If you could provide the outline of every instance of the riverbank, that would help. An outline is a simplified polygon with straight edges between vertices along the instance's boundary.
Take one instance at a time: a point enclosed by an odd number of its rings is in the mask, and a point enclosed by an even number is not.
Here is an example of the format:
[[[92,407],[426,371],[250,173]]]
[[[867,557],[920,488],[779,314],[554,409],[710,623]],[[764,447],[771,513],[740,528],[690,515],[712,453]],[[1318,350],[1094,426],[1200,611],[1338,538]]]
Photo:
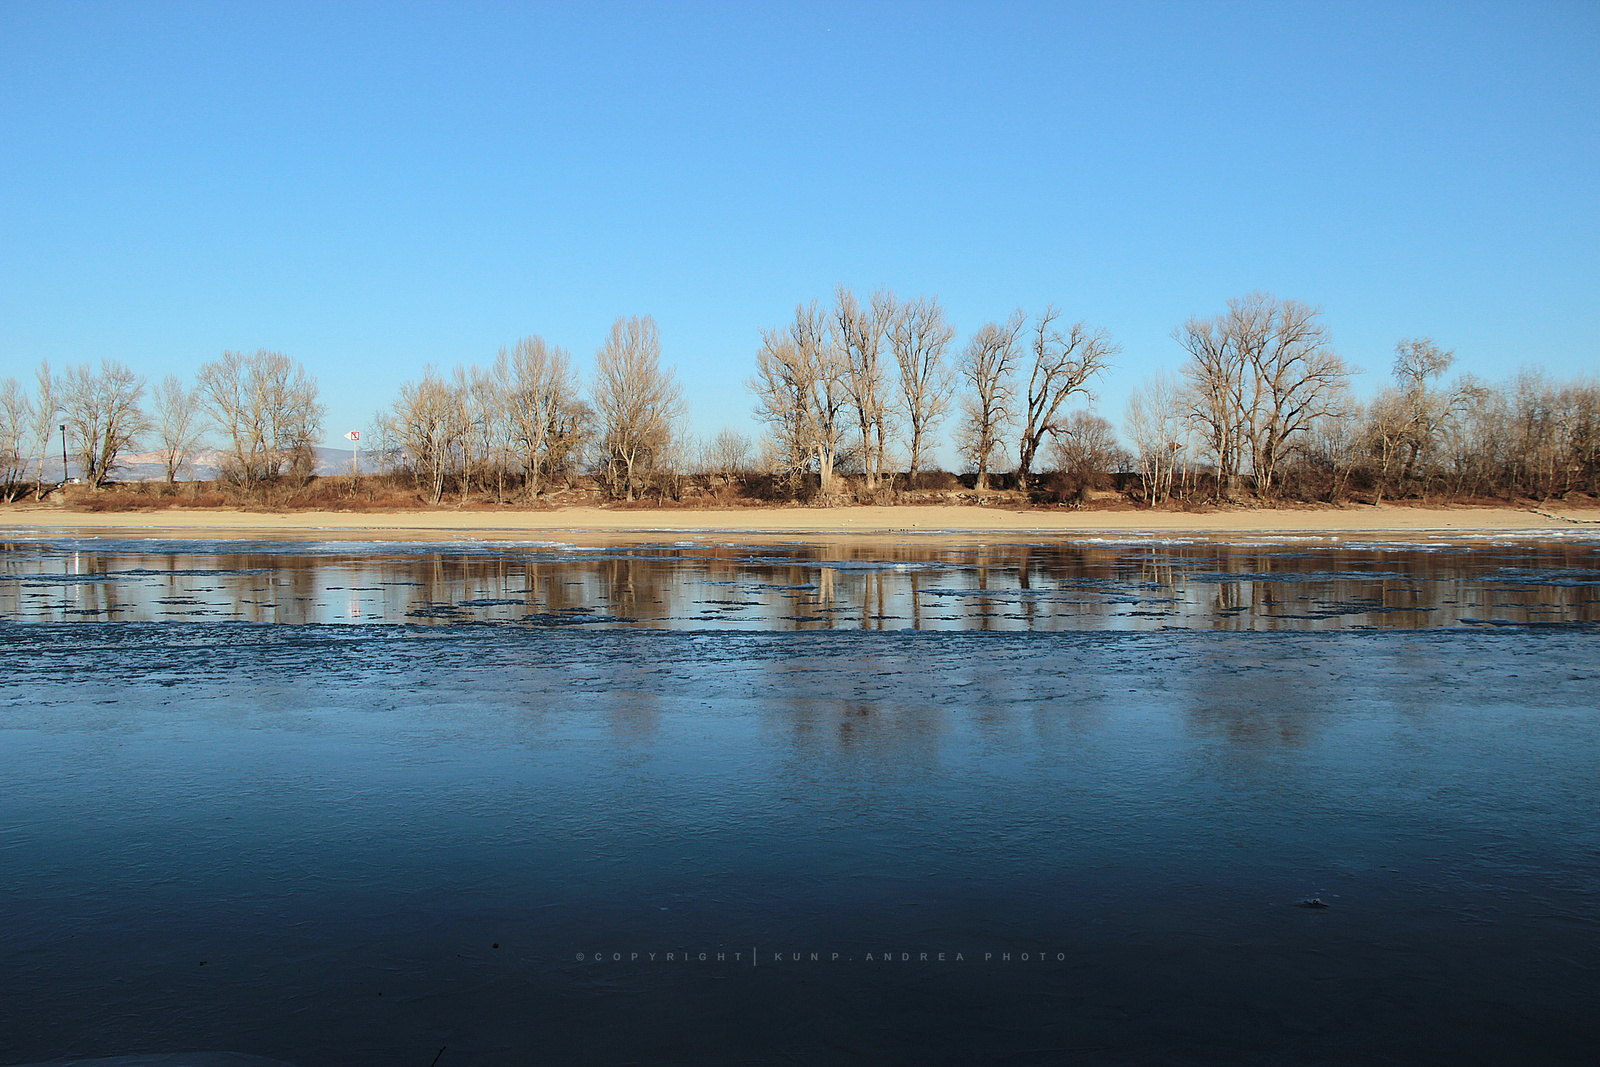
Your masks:
[[[136,535],[143,533],[226,536],[269,533],[300,537],[310,533],[360,534],[379,539],[407,539],[446,535],[513,539],[544,535],[589,533],[614,538],[645,537],[661,533],[762,534],[825,536],[859,534],[925,535],[969,533],[1062,536],[1141,533],[1206,536],[1293,534],[1308,535],[1532,532],[1565,529],[1600,529],[1600,510],[1562,508],[1369,506],[1217,509],[1204,511],[1026,509],[962,506],[694,509],[625,509],[578,507],[543,510],[416,510],[385,512],[298,511],[278,512],[223,508],[94,512],[16,503],[0,509],[0,532]]]

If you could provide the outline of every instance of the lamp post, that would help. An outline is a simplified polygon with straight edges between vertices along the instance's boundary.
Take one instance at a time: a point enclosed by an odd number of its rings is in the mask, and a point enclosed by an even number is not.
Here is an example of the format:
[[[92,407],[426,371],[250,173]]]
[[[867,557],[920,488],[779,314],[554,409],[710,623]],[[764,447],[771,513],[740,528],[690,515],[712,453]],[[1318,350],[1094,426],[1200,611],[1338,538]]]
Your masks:
[[[63,488],[67,483],[68,479],[67,458],[67,449],[64,424],[60,424],[58,428],[61,434],[63,465],[63,473],[62,482]]]

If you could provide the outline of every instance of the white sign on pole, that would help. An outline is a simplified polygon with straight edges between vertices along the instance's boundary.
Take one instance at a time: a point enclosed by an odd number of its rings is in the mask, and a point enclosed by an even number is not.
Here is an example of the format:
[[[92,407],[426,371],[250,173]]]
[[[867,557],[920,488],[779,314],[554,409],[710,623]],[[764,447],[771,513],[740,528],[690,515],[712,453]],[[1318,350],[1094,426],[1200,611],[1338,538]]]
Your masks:
[[[358,442],[360,439],[360,431],[352,430],[345,435],[345,439],[346,439],[352,442]]]

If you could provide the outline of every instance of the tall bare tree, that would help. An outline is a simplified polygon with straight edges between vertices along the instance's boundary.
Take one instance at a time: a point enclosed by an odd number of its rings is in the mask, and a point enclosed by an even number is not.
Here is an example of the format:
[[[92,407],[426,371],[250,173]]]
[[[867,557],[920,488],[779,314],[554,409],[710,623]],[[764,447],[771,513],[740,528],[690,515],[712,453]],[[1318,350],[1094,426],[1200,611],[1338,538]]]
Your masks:
[[[62,402],[68,433],[75,442],[85,482],[96,489],[102,486],[116,468],[120,458],[148,428],[148,422],[139,406],[145,387],[144,379],[119,362],[105,359],[97,375],[87,364],[68,369],[65,376]]]
[[[506,403],[511,436],[524,467],[526,492],[530,498],[536,497],[570,451],[579,444],[572,435],[584,424],[580,416],[580,384],[567,350],[549,344],[540,336],[531,336],[519,340],[509,354]]]
[[[1022,431],[1019,443],[1017,474],[1020,488],[1026,491],[1034,459],[1045,438],[1061,432],[1060,420],[1066,401],[1075,394],[1085,393],[1087,380],[1104,369],[1110,357],[1121,351],[1104,330],[1092,330],[1081,320],[1063,331],[1059,326],[1060,310],[1052,304],[1036,318],[1030,334],[1032,365],[1024,398]]]
[[[966,387],[961,397],[963,412],[959,445],[961,452],[976,472],[976,489],[987,490],[990,470],[1003,446],[1003,434],[1014,415],[1014,389],[1013,374],[1018,355],[1017,342],[1026,321],[1019,309],[1004,323],[987,322],[970,338],[963,354],[959,370]]]
[[[474,467],[483,467],[488,461],[496,405],[495,384],[484,370],[475,364],[464,366],[459,364],[453,369],[451,395],[458,409],[456,417],[460,430],[456,459],[459,464],[458,488],[462,506],[467,503],[472,487]]]
[[[1216,467],[1216,495],[1232,499],[1247,449],[1248,429],[1245,398],[1247,358],[1239,337],[1226,315],[1208,319],[1192,318],[1174,331],[1174,337],[1191,356],[1182,369],[1188,383],[1190,417],[1201,432],[1202,440]]]
[[[850,290],[841,284],[837,287],[831,325],[833,344],[842,357],[844,372],[842,383],[855,415],[858,442],[857,455],[868,491],[877,489],[882,478],[887,446],[890,399],[882,354],[883,342],[895,310],[893,295],[883,291],[875,292],[865,308]]]
[[[167,485],[174,484],[178,475],[186,469],[203,432],[198,396],[174,374],[168,374],[152,391],[152,401],[154,432],[164,462]]]
[[[672,371],[661,368],[659,332],[651,316],[615,320],[606,343],[597,354],[593,395],[601,430],[602,463],[607,482],[630,502],[646,485],[660,455],[665,452],[686,410],[681,388]]]
[[[1190,388],[1192,418],[1204,429],[1207,446],[1217,466],[1218,495],[1232,497],[1241,472],[1250,470],[1262,495],[1271,495],[1278,470],[1289,451],[1319,418],[1337,415],[1345,399],[1350,370],[1332,349],[1318,309],[1293,300],[1281,300],[1261,291],[1230,300],[1226,313],[1210,319],[1191,319],[1174,334],[1191,356],[1184,369]]]
[[[438,504],[442,498],[446,479],[456,467],[463,433],[461,404],[453,389],[429,366],[419,381],[402,383],[390,418],[393,435],[401,445],[406,460],[430,504]]]
[[[1141,472],[1142,487],[1146,502],[1152,505],[1171,496],[1174,479],[1188,449],[1189,430],[1183,399],[1177,386],[1166,374],[1157,372],[1131,393],[1128,400],[1125,424],[1136,449]]]
[[[889,328],[889,341],[899,369],[899,410],[905,421],[908,435],[908,473],[913,476],[919,471],[931,447],[931,437],[948,410],[955,382],[943,358],[955,334],[936,298],[920,296],[897,307]]]
[[[36,371],[37,392],[32,411],[31,449],[35,459],[34,497],[36,501],[44,498],[44,472],[59,425],[58,417],[61,413],[59,384],[53,375],[48,361],[43,361]],[[62,481],[66,482],[67,476],[63,459]]]
[[[485,477],[494,479],[497,504],[506,501],[506,479],[519,455],[512,423],[510,369],[507,351],[502,346],[493,363],[481,369],[474,365],[472,372],[475,402],[484,408],[485,448],[488,470]]]
[[[223,437],[227,454],[223,473],[248,491],[281,475],[286,465],[295,472],[309,473],[314,463],[312,449],[322,432],[327,408],[320,402],[316,379],[296,362],[279,352],[259,350],[250,355],[226,350],[220,359],[204,364],[197,373],[197,389],[204,412],[210,416]]]
[[[1368,412],[1373,436],[1378,439],[1383,455],[1383,471],[1388,474],[1391,462],[1399,462],[1395,485],[1403,492],[1414,479],[1420,479],[1426,494],[1428,477],[1436,462],[1436,451],[1448,423],[1471,401],[1481,388],[1476,382],[1458,383],[1450,389],[1435,388],[1431,383],[1441,378],[1455,362],[1454,352],[1442,349],[1428,337],[1401,340],[1397,345],[1392,371],[1397,390],[1377,396]]]
[[[1264,293],[1248,295],[1238,319],[1250,327],[1242,342],[1250,367],[1250,410],[1248,420],[1252,450],[1252,465],[1258,489],[1268,497],[1274,492],[1276,476],[1291,448],[1304,438],[1318,419],[1346,417],[1348,410],[1350,368],[1331,347],[1326,326],[1319,321],[1320,309],[1292,300],[1278,300]]]
[[[834,491],[834,470],[845,428],[847,393],[842,381],[845,372],[836,347],[830,341],[826,322],[815,301],[796,308],[795,320],[784,329],[762,331],[763,343],[757,354],[757,373],[746,385],[758,399],[757,416],[768,423],[787,470],[792,474],[810,462],[816,462],[823,498],[831,498]]]
[[[34,414],[34,406],[27,393],[15,378],[9,377],[0,382],[0,501],[11,502],[23,494],[28,460],[24,452]]]

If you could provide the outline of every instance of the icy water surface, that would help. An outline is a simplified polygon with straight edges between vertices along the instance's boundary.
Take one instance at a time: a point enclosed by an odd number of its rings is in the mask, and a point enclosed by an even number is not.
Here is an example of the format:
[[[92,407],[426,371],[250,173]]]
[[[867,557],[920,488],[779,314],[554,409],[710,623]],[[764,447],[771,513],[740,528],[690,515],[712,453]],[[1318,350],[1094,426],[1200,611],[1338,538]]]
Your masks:
[[[822,544],[740,544],[711,541],[634,545],[304,542],[299,543],[100,540],[0,542],[0,618],[27,622],[225,620],[246,622],[451,625],[468,622],[701,629],[1028,630],[1288,629],[1397,628],[1600,621],[1600,557],[1592,540],[1550,537],[1538,543],[1349,543],[1317,538],[1270,544],[1130,540],[1023,544],[940,543],[900,544],[865,538]]]
[[[12,541],[0,553],[0,1064],[147,1051],[231,1050],[300,1064],[755,1063],[1592,1063],[1600,1041],[1600,774],[1600,556],[1591,542],[1553,539],[1527,544],[1327,545],[1082,544],[518,546]]]

